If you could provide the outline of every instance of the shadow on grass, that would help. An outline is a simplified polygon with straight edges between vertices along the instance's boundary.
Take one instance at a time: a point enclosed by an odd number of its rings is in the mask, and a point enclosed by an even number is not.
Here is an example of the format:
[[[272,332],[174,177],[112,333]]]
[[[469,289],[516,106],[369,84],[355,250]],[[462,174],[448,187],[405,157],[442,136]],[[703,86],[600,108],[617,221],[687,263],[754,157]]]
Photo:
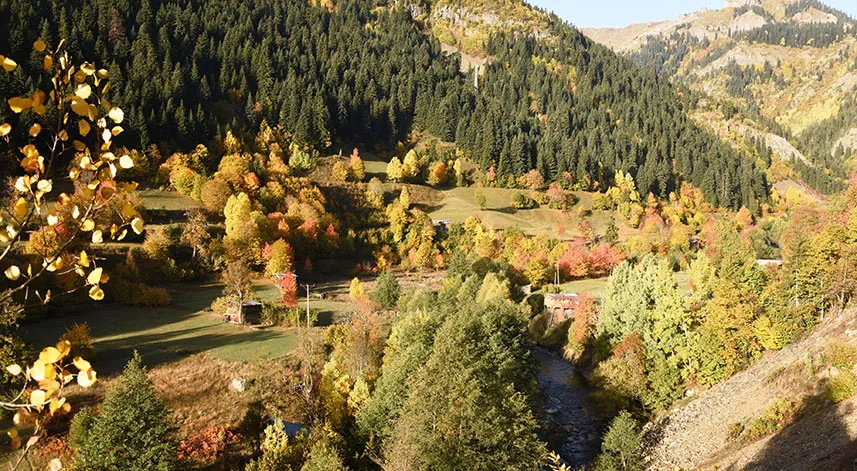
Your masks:
[[[215,286],[203,287],[180,286],[173,290],[173,305],[159,309],[142,309],[113,304],[98,305],[87,311],[78,314],[51,318],[23,325],[21,329],[23,337],[37,348],[54,344],[69,326],[85,322],[89,325],[94,342],[95,354],[91,361],[99,374],[110,375],[118,372],[131,357],[134,350],[138,350],[148,366],[174,362],[198,353],[206,352],[227,360],[249,361],[260,349],[275,357],[284,355],[294,347],[296,341],[290,332],[278,329],[259,329],[222,323],[215,315],[204,311],[215,297],[220,296],[220,288]]]

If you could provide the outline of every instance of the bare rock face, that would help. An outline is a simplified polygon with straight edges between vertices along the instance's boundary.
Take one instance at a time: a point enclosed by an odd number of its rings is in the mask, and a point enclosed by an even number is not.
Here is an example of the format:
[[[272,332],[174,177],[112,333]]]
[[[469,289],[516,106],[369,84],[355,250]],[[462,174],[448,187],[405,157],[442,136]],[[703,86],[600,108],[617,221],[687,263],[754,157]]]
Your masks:
[[[761,1],[759,0],[726,0],[726,8],[738,8],[745,7],[762,6]]]

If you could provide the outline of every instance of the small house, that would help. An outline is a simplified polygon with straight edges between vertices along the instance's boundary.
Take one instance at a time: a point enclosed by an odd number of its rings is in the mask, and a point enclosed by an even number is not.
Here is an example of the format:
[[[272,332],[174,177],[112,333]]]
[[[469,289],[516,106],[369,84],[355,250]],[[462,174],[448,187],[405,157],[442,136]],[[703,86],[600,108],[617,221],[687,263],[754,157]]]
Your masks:
[[[780,267],[783,265],[783,261],[779,259],[757,259],[756,261],[757,265],[764,268],[773,267]]]
[[[544,308],[548,315],[548,327],[552,326],[573,318],[574,312],[578,302],[578,295],[575,293],[551,293],[545,295],[544,302]]]
[[[222,320],[237,324],[261,324],[262,306],[261,302],[252,300],[242,302],[239,310],[239,303],[232,301],[227,304],[227,309]]]

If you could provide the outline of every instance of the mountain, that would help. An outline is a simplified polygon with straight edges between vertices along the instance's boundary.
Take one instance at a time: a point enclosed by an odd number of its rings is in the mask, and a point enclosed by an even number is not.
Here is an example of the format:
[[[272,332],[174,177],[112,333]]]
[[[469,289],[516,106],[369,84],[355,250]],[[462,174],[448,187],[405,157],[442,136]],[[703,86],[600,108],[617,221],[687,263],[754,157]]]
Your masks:
[[[666,197],[685,180],[697,185],[717,206],[757,208],[767,197],[767,183],[756,162],[741,155],[692,121],[685,112],[688,104],[667,81],[635,67],[559,19],[514,0],[334,2],[217,0],[204,2],[83,0],[78,2],[6,0],[0,3],[0,49],[18,57],[27,57],[33,41],[42,37],[53,47],[62,37],[75,58],[85,57],[109,69],[116,86],[108,98],[128,110],[128,145],[187,148],[230,130],[253,132],[262,120],[284,127],[300,141],[323,149],[359,143],[384,151],[407,139],[412,131],[426,131],[442,140],[458,143],[484,171],[493,165],[504,183],[535,168],[549,181],[564,178],[579,189],[605,189],[619,170],[633,174],[640,192]],[[463,73],[459,49],[483,65],[476,84],[472,74]],[[15,93],[26,93],[32,86],[13,77],[0,84]],[[21,76],[39,64],[28,63],[21,66]]]
[[[851,17],[814,0],[787,1],[777,0],[731,0],[720,10],[701,10],[667,21],[634,25],[617,29],[584,29],[585,35],[612,48],[639,65],[685,85],[726,107],[713,114],[708,100],[696,107],[696,119],[729,140],[737,126],[739,136],[761,139],[810,184],[823,191],[834,191],[854,168],[854,160],[857,155],[857,106],[854,99],[857,86],[857,24]]]

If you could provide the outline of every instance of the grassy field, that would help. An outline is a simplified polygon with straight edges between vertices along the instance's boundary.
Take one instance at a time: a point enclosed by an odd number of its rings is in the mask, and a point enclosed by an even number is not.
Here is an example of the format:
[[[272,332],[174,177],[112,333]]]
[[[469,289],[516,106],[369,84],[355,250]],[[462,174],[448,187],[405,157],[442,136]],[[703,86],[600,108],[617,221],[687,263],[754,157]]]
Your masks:
[[[212,301],[221,294],[221,286],[216,284],[199,286],[183,284],[171,288],[172,303],[169,307],[160,309],[142,309],[112,304],[96,305],[90,312],[53,318],[21,326],[24,337],[35,345],[53,345],[66,329],[76,323],[86,322],[91,328],[95,344],[95,357],[92,362],[98,372],[107,375],[117,372],[137,349],[149,365],[177,362],[197,353],[205,353],[224,360],[247,362],[260,352],[272,358],[279,358],[290,352],[296,344],[295,330],[269,327],[246,327],[223,323],[214,313],[205,311]],[[347,304],[333,301],[311,300],[311,308],[320,309],[320,324],[328,324],[338,315],[348,309]],[[258,300],[274,300],[280,296],[273,284],[260,284],[257,289]]]
[[[602,278],[576,280],[559,285],[563,292],[580,293],[585,292],[597,298],[603,297],[605,293],[604,291],[607,285],[607,277]],[[682,293],[686,293],[690,292],[690,278],[688,272],[679,272],[673,274],[679,289]]]
[[[202,208],[202,204],[192,198],[180,194],[174,191],[165,191],[157,189],[149,189],[145,190],[138,190],[137,193],[146,207],[151,210],[180,211],[196,208]]]

